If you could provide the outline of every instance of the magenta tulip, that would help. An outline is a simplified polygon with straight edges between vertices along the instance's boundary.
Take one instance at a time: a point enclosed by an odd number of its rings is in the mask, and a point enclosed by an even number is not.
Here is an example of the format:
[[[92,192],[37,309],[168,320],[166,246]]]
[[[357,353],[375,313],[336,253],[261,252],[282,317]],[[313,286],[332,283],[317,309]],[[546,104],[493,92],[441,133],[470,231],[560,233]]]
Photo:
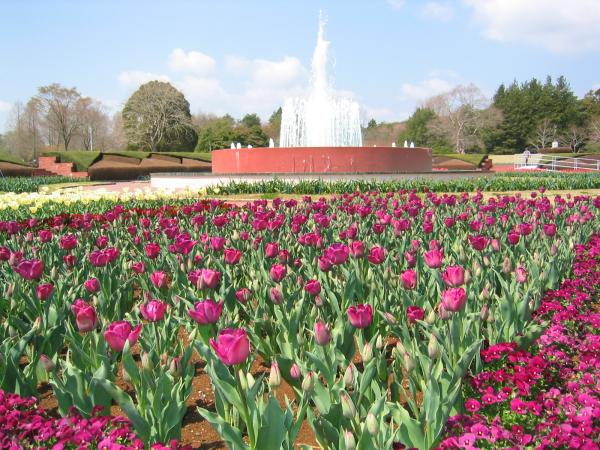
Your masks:
[[[373,246],[370,250],[369,254],[367,258],[370,263],[377,265],[382,264],[385,260],[385,250],[383,247],[377,246]]]
[[[410,290],[415,289],[415,288],[417,284],[417,274],[415,270],[410,269],[405,271],[400,275],[401,282],[404,288]]]
[[[465,290],[462,288],[450,288],[444,291],[443,291],[441,304],[445,311],[452,312],[456,312],[461,311],[464,307],[466,303],[467,298]]]
[[[83,285],[87,292],[88,292],[92,294],[98,292],[100,289],[100,283],[98,279],[96,278],[90,278],[83,283]]]
[[[487,245],[489,239],[484,236],[480,235],[469,235],[469,240],[471,244],[471,245],[474,249],[479,251],[483,251]]]
[[[215,289],[218,285],[221,278],[221,272],[210,269],[199,269],[191,271],[188,275],[188,280],[193,284],[199,289],[206,289],[204,288]]]
[[[135,274],[140,274],[145,272],[145,264],[142,262],[134,262],[131,267],[133,272],[137,273]]]
[[[143,318],[151,322],[155,322],[163,319],[167,309],[167,305],[164,303],[156,299],[151,299],[148,303],[140,305],[140,312]]]
[[[208,299],[194,303],[194,309],[188,311],[188,315],[196,322],[201,325],[204,325],[216,323],[219,319],[222,313],[223,305],[222,301],[217,303],[212,299]]]
[[[224,259],[226,263],[230,265],[234,265],[238,263],[240,261],[242,254],[240,250],[229,248],[224,250]]]
[[[36,293],[39,300],[42,301],[46,300],[52,293],[54,289],[53,285],[49,283],[45,283],[47,284],[39,284],[36,288]]]
[[[334,243],[327,248],[324,255],[333,265],[341,265],[347,261],[350,253],[349,247],[344,244],[340,243]]]
[[[327,272],[331,270],[333,266],[332,262],[326,257],[321,255],[318,259],[318,265],[320,270],[324,272]]]
[[[240,364],[246,360],[250,352],[250,343],[245,329],[224,329],[219,334],[216,340],[211,338],[210,340],[210,344],[219,358],[225,365],[230,366]]]
[[[407,314],[408,322],[412,324],[416,322],[416,320],[423,320],[425,315],[425,313],[424,309],[418,306],[408,306],[407,310]]]
[[[516,281],[519,283],[526,283],[528,279],[528,273],[524,266],[520,266],[515,269]]]
[[[321,286],[319,281],[311,279],[307,281],[304,287],[304,289],[309,295],[313,296],[317,296],[321,291]]]
[[[373,313],[372,306],[368,304],[357,304],[359,305],[348,307],[347,313],[349,320],[352,325],[357,328],[365,328],[369,326],[372,322],[373,318]]]
[[[323,321],[319,320],[319,321],[315,323],[314,328],[315,340],[317,344],[322,346],[326,345],[330,342],[331,338],[330,330],[328,325],[326,325]]]
[[[169,282],[169,278],[167,274],[165,272],[161,271],[154,271],[150,276],[150,280],[153,285],[157,288],[160,289],[165,288],[168,286]]]
[[[250,289],[246,288],[241,288],[236,291],[235,295],[237,300],[242,303],[246,303],[248,301],[252,298],[252,292]]]
[[[20,260],[16,266],[15,270],[19,275],[25,279],[30,280],[36,280],[42,277],[44,266],[43,261],[36,259],[33,260]]]
[[[365,246],[363,242],[361,241],[353,241],[350,246],[350,252],[354,259],[355,258],[362,258],[365,254]]]
[[[220,251],[223,250],[224,246],[225,246],[226,240],[224,237],[218,236],[214,236],[210,238],[210,242],[212,250],[216,251]]]
[[[146,244],[144,249],[145,253],[148,258],[153,259],[157,258],[160,254],[161,249],[160,245],[151,242],[151,243]]]
[[[555,224],[543,224],[542,227],[544,234],[548,237],[552,237],[556,234],[557,228]]]
[[[443,261],[443,252],[438,249],[433,249],[424,253],[424,257],[425,263],[428,267],[433,268],[441,268]]]
[[[89,332],[95,329],[98,324],[98,320],[95,308],[81,299],[77,299],[71,306],[71,310],[75,316],[76,324],[80,332]]]
[[[515,245],[519,242],[520,238],[520,234],[518,232],[512,231],[508,233],[508,240],[511,245]]]
[[[105,331],[104,336],[107,343],[113,350],[119,352],[123,350],[126,342],[129,342],[129,346],[133,346],[137,341],[143,325],[140,324],[134,328],[126,321],[118,321],[110,324]]]
[[[448,266],[443,273],[442,278],[445,284],[450,287],[458,287],[463,285],[465,281],[465,271],[461,266],[457,265],[455,266]]]
[[[60,238],[59,244],[60,248],[64,249],[65,250],[69,250],[74,249],[77,245],[78,241],[76,236],[72,234],[66,234]]]
[[[265,254],[266,258],[270,258],[269,259],[277,257],[279,253],[279,247],[277,243],[273,242],[270,242],[265,245]]]
[[[272,280],[276,282],[281,282],[286,275],[287,271],[287,270],[285,266],[281,264],[274,264],[271,268],[269,273]]]
[[[269,291],[270,298],[273,303],[277,305],[281,304],[283,301],[283,295],[280,289],[276,288],[277,287],[272,287]]]

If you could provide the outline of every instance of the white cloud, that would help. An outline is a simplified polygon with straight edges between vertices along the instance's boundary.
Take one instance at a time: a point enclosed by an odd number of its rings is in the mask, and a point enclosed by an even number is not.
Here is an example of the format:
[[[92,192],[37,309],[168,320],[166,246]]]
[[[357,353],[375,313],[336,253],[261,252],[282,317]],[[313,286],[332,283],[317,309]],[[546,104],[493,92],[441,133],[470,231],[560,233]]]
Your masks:
[[[421,11],[422,15],[427,18],[440,21],[447,22],[452,20],[454,14],[454,10],[448,3],[444,3],[435,1],[431,1],[426,3],[423,7]]]
[[[387,2],[393,9],[398,10],[402,9],[406,2],[405,0],[387,0]]]
[[[4,101],[0,100],[0,112],[7,112],[11,109],[12,105],[11,103]]]
[[[178,48],[173,50],[169,56],[168,65],[171,70],[178,72],[202,75],[208,74],[214,71],[216,64],[215,59],[210,56],[198,51],[190,51],[186,53],[183,49]]]
[[[154,80],[170,82],[168,75],[157,74],[149,72],[139,71],[133,70],[131,71],[127,71],[121,72],[118,76],[118,81],[124,86],[132,88],[136,88],[140,85]]]
[[[465,4],[473,9],[474,18],[483,28],[483,34],[486,38],[500,42],[507,42],[526,43],[547,49],[553,52],[562,54],[592,52],[600,51],[600,2],[595,0],[462,0]]]
[[[455,83],[446,80],[441,78],[431,78],[415,83],[406,83],[402,84],[400,89],[401,93],[401,99],[411,101],[416,103],[420,103],[431,97],[448,91],[455,87]]]

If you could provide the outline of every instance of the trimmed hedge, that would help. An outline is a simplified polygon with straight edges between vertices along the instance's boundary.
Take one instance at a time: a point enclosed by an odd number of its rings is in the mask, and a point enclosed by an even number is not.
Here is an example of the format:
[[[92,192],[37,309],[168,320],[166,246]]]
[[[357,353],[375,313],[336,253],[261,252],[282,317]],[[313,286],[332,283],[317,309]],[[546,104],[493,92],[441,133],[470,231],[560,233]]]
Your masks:
[[[20,158],[19,158],[8,153],[3,151],[0,151],[0,162],[4,162],[13,164],[21,166],[30,167],[30,165]]]

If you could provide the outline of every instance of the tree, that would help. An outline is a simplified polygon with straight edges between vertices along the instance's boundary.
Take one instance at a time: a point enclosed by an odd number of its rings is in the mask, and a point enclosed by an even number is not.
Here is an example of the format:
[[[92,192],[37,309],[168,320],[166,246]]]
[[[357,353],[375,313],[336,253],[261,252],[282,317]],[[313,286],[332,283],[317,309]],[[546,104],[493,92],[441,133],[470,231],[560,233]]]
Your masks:
[[[64,145],[64,150],[68,150],[71,141],[78,131],[81,124],[80,120],[81,118],[80,114],[82,105],[81,101],[82,97],[76,88],[66,88],[56,83],[50,85],[39,87],[36,99],[39,105],[40,112],[44,117],[48,125],[48,129],[57,134],[60,141]]]
[[[481,135],[484,129],[495,126],[501,117],[497,109],[488,107],[488,101],[478,87],[473,84],[464,86],[460,85],[448,92],[431,98],[425,102],[424,106],[436,112],[436,118],[430,123],[430,129],[451,142],[455,152],[463,153],[466,149],[482,145]]]
[[[264,128],[265,133],[271,138],[278,144],[279,142],[281,128],[282,108],[280,107],[272,113],[269,119],[267,124]]]
[[[430,128],[430,124],[437,117],[435,112],[432,109],[419,107],[406,122],[406,127],[399,135],[397,139],[397,143],[399,146],[403,146],[405,141],[411,142],[415,142],[418,146],[431,147],[437,146],[442,143],[435,137]]]
[[[184,95],[169,83],[157,81],[151,81],[139,87],[128,100],[122,112],[124,128],[130,145],[137,148],[155,151],[162,149],[169,150],[173,145],[181,149],[192,150],[196,144],[198,137],[192,124],[189,104]]]
[[[590,136],[589,129],[585,127],[581,126],[572,125],[567,132],[564,137],[568,143],[574,153],[579,152],[585,145]]]
[[[368,123],[367,126],[368,129],[371,129],[377,127],[377,123],[375,119],[373,118],[371,118]]]
[[[255,113],[251,113],[253,114],[247,114],[241,119],[240,124],[248,128],[261,127],[261,122],[259,116]]]
[[[200,130],[198,134],[198,141],[196,147],[196,151],[201,151],[205,152],[218,149],[229,148],[231,143],[236,140],[234,129],[235,121],[231,116],[227,115],[222,117],[209,120],[205,124]]]
[[[557,125],[551,122],[551,120],[547,118],[541,120],[535,129],[529,142],[539,151],[543,148],[551,147],[552,142],[556,139],[557,133]]]
[[[81,125],[78,134],[83,148],[89,151],[95,148],[103,150],[110,146],[110,120],[108,116],[104,111],[101,103],[88,97],[80,99],[80,116],[79,120]]]

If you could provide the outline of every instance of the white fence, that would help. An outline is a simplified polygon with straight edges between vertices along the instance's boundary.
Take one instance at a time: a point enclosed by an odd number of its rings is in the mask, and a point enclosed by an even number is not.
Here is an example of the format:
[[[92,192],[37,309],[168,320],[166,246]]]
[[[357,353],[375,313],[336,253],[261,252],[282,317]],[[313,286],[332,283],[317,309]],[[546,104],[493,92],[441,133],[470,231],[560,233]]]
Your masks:
[[[572,170],[578,170],[600,172],[600,158],[576,158],[568,156],[559,156],[548,154],[532,154],[528,156],[521,154],[514,154],[514,170],[545,170],[549,171]]]

